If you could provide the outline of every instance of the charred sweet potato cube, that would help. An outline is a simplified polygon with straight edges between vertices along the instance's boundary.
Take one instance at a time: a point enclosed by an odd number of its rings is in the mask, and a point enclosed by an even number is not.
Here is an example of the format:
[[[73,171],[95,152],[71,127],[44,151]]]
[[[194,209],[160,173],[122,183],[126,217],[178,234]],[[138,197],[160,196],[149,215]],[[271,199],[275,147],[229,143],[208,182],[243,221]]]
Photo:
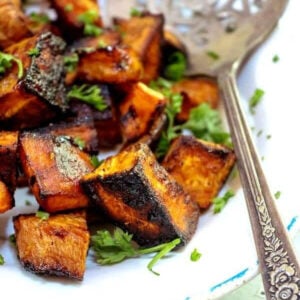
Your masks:
[[[74,212],[70,213],[50,215],[48,219],[42,219],[34,214],[22,215],[15,216],[13,219],[18,257],[21,263],[25,269],[31,272],[39,274],[59,276],[82,280],[84,276],[86,259],[89,243],[89,232],[87,226],[85,212]]]
[[[0,214],[12,208],[14,204],[14,192],[16,188],[17,174],[17,154],[18,136],[18,132],[14,132],[0,131]]]
[[[172,240],[179,237],[183,245],[191,238],[196,228],[199,215],[199,211],[196,203],[191,200],[189,196],[165,170],[164,168],[159,165],[149,147],[144,144],[137,143],[128,147],[116,155],[106,159],[95,171],[83,177],[82,184],[87,193],[91,198],[116,224],[132,234],[135,240],[141,245],[153,245]]]
[[[56,110],[66,110],[67,104],[65,97],[65,90],[63,82],[64,66],[62,53],[66,45],[61,38],[55,36],[49,32],[23,40],[6,49],[6,53],[12,55],[21,62],[24,70],[23,75],[15,62],[0,79],[0,124],[7,128],[11,125],[14,129],[29,127],[35,127],[55,117],[57,114]],[[34,50],[36,54],[32,55],[29,52]]]
[[[140,16],[131,17],[129,20],[118,18],[114,18],[114,23],[120,32],[124,33],[122,40],[125,45],[129,45],[139,55],[144,67],[144,73],[141,80],[147,83],[156,78],[159,73],[161,57],[161,47],[163,35],[163,31],[164,19],[162,14],[156,14],[144,13]]]
[[[120,114],[121,128],[125,139],[128,143],[133,142],[137,140],[147,133],[153,124],[157,117],[159,117],[163,112],[166,104],[166,100],[164,96],[160,93],[148,87],[140,82],[133,85],[132,86],[130,91],[120,105]]]
[[[203,77],[197,77],[185,78],[173,84],[172,91],[175,93],[180,93],[183,97],[182,109],[180,113],[175,118],[180,122],[184,122],[188,120],[190,111],[193,108],[203,103],[208,103],[213,108],[217,108],[220,100],[219,89],[218,85],[215,79],[207,77],[201,76]]]
[[[12,0],[0,0],[0,16],[2,16],[0,19],[0,49],[6,48],[32,35],[28,27],[27,21],[25,16],[17,2]]]
[[[95,49],[90,52],[81,54],[80,57],[77,69],[76,79],[81,81],[88,82],[108,83],[115,84],[124,83],[130,81],[138,81],[142,77],[143,71],[143,66],[137,54],[129,47],[118,45],[111,47],[107,47]]]
[[[58,16],[59,27],[62,28],[65,33],[65,36],[67,39],[76,38],[83,35],[93,35],[93,31],[89,31],[88,25],[89,26],[100,28],[102,27],[102,21],[100,13],[100,9],[96,1],[92,0],[79,1],[73,0],[51,0],[50,2],[56,11]],[[95,33],[96,33],[100,30],[96,30]]]
[[[71,141],[67,137],[61,136],[53,136],[49,134],[25,132],[20,135],[20,159],[23,171],[28,179],[31,190],[41,207],[48,212],[53,212],[86,207],[88,204],[88,199],[80,187],[79,182],[82,176],[90,172],[94,169],[89,155],[82,151],[76,146],[72,145]]]
[[[225,146],[197,139],[192,136],[186,136],[182,135],[173,141],[169,150],[162,163],[162,164],[172,177],[191,195],[192,199],[198,203],[199,207],[204,209],[208,207],[216,196],[226,180],[235,162],[235,155],[233,151]]]
[[[66,73],[65,83],[70,86],[76,80],[77,76],[77,68],[80,57],[81,56],[94,51],[98,49],[105,49],[109,50],[112,47],[114,47],[120,44],[121,40],[120,34],[118,32],[111,29],[104,29],[101,35],[94,37],[88,37],[77,40],[70,46],[66,53],[65,58],[67,61],[70,57],[73,62],[75,57],[75,62],[71,66],[66,68]]]

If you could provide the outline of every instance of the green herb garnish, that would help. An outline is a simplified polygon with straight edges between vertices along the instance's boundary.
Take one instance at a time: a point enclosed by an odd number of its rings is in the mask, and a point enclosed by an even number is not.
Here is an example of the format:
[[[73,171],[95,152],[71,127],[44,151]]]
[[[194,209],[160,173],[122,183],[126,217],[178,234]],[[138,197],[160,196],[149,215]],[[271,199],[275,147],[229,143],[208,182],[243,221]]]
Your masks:
[[[77,145],[80,150],[83,150],[85,147],[85,141],[79,137],[75,137],[73,140],[74,144]]]
[[[37,211],[35,215],[37,217],[44,221],[48,219],[50,215],[49,213],[42,211]]]
[[[70,12],[73,11],[74,7],[72,3],[69,3],[65,5],[64,9],[66,12]]]
[[[27,206],[31,206],[31,202],[30,201],[26,199],[25,202],[26,207]]]
[[[30,49],[27,53],[28,55],[32,57],[36,57],[40,55],[40,50],[37,48],[34,48]]]
[[[134,8],[131,8],[130,12],[130,16],[133,17],[141,17],[142,15],[142,10],[141,12],[138,8],[132,7]]]
[[[274,55],[272,59],[272,60],[274,63],[278,62],[280,58],[279,57],[278,55]]]
[[[147,248],[138,248],[133,245],[132,240],[132,235],[125,232],[117,227],[112,235],[108,230],[101,230],[91,237],[91,246],[95,253],[97,263],[102,265],[113,264],[118,263],[126,259],[140,256],[146,254],[158,252],[152,259],[147,266],[150,271],[157,275],[159,275],[157,272],[153,271],[153,267],[157,262],[161,258],[172,250],[180,243],[180,239],[176,239],[168,243],[161,244],[153,247]]]
[[[29,18],[33,21],[37,23],[43,24],[47,24],[50,23],[50,19],[48,15],[40,13],[32,12],[29,16]]]
[[[94,24],[97,19],[98,19],[98,15],[97,11],[93,10],[89,10],[84,13],[80,15],[79,14],[78,21],[79,21],[84,24],[84,29],[83,31],[84,35],[89,36],[97,36],[103,33],[103,29]]]
[[[184,54],[178,51],[176,52],[175,52],[168,58],[167,65],[164,70],[164,73],[165,77],[171,80],[176,81],[182,79],[187,68],[187,62],[186,58]]]
[[[275,199],[279,199],[281,195],[281,193],[282,192],[278,191],[274,194]]]
[[[100,161],[96,155],[92,155],[94,156],[91,156],[91,161],[92,165],[96,168],[100,166],[103,161]]]
[[[79,61],[79,57],[77,53],[74,53],[70,55],[64,57],[64,65],[67,71],[67,72],[71,72],[75,70],[77,66]]]
[[[217,52],[211,51],[207,51],[206,53],[208,56],[214,60],[218,60],[220,58],[219,54],[215,53]]]
[[[195,248],[192,252],[190,256],[191,261],[195,262],[199,260],[201,258],[202,254]]]
[[[16,239],[15,234],[11,234],[9,237],[10,244],[11,243],[14,245],[16,245]]]
[[[225,206],[231,197],[232,198],[235,194],[230,188],[222,197],[218,197],[214,198],[212,202],[214,205],[214,206],[213,210],[215,214],[220,212]]]
[[[67,95],[68,99],[75,99],[80,100],[89,104],[96,108],[96,109],[100,111],[104,111],[107,107],[107,105],[104,101],[104,99],[102,95],[101,94],[101,88],[96,85],[92,85],[84,84],[80,86],[74,85]]]
[[[263,95],[264,97],[265,92],[261,89],[257,88],[254,92],[250,99],[249,104],[249,108],[251,113],[254,114],[255,112],[255,107],[261,102]]]
[[[101,49],[106,48],[108,46],[106,42],[102,40],[99,40],[98,44],[98,48]]]
[[[4,265],[5,261],[4,258],[0,253],[0,265]]]
[[[0,51],[0,76],[5,74],[7,70],[11,68],[12,67],[12,63],[14,62],[17,64],[18,68],[18,77],[19,79],[23,77],[24,70],[23,69],[23,65],[21,61],[21,60],[10,54],[5,53]]]

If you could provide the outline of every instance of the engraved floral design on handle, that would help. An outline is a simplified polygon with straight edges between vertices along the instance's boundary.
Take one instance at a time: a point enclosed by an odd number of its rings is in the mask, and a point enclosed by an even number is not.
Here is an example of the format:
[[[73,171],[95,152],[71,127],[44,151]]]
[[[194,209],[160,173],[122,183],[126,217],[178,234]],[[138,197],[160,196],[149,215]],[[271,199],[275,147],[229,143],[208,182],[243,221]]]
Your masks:
[[[290,261],[288,254],[285,250],[282,241],[277,237],[275,228],[273,226],[265,201],[261,198],[257,196],[256,203],[258,208],[257,213],[258,211],[259,220],[262,227],[262,234],[264,238],[265,261],[270,275],[269,282],[270,280],[270,292],[272,296],[271,300],[295,300],[300,299],[300,281],[299,274],[296,273],[294,266]]]

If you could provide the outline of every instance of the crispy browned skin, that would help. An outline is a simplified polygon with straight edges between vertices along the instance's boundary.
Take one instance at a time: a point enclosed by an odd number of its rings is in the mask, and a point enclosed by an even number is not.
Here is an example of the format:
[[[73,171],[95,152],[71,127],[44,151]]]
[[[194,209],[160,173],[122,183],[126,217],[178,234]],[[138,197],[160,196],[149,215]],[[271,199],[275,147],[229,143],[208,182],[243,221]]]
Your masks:
[[[48,121],[56,116],[55,106],[62,110],[66,109],[66,102],[63,81],[63,62],[62,51],[64,50],[65,44],[61,39],[48,32],[24,40],[6,49],[5,52],[11,54],[22,61],[24,70],[24,74],[22,78],[18,78],[18,68],[16,62],[12,66],[0,80],[0,123],[2,127],[13,129],[17,129],[29,127],[35,127]],[[35,57],[28,56],[28,51],[36,48],[39,49],[39,55]]]
[[[134,239],[140,244],[149,246],[166,242],[179,237],[184,245],[192,236],[195,231],[197,224],[199,215],[199,211],[197,206],[169,174],[157,162],[153,154],[147,145],[143,144],[134,144],[116,155],[107,159],[93,172],[83,177],[82,184],[88,194],[106,213],[116,224],[134,235]]]
[[[208,103],[213,108],[217,108],[220,98],[218,85],[215,79],[210,78],[202,76],[204,77],[196,77],[186,78],[181,80],[177,82],[173,85],[172,90],[175,93],[180,93],[183,97],[182,111],[176,116],[178,121],[182,122],[186,121],[189,117],[190,110],[195,107],[202,103]]]
[[[85,54],[90,51],[93,52],[92,49],[104,48],[110,49],[110,47],[114,47],[120,44],[121,40],[120,34],[118,32],[111,29],[103,29],[103,33],[96,37],[87,37],[77,40],[71,45],[67,54],[65,55],[67,56],[76,54],[80,56]],[[68,71],[66,75],[65,82],[67,85],[71,85],[76,80],[77,74],[77,66],[72,71]]]
[[[33,214],[25,215],[20,215],[13,218],[18,256],[21,263],[25,269],[31,272],[39,274],[52,275],[77,279],[82,280],[84,276],[86,259],[89,242],[89,233],[86,221],[85,213],[80,212],[74,213],[51,215],[47,220],[43,220]]]
[[[0,3],[0,50],[10,46],[19,41],[32,35],[28,27],[26,17],[22,11],[18,2],[11,0],[1,0]]]
[[[200,208],[207,208],[211,203],[214,197],[216,197],[228,176],[235,162],[235,156],[233,150],[221,145],[196,139],[195,137],[189,136],[179,136],[172,144],[162,164],[166,169],[176,180],[191,196],[198,204]]]
[[[90,156],[83,152],[76,146],[72,145],[70,140],[65,137],[54,137],[49,134],[44,134],[25,132],[20,137],[20,158],[23,170],[29,182],[30,187],[40,206],[45,210],[49,212],[54,212],[85,207],[88,205],[88,199],[80,187],[79,182],[82,176],[90,172],[94,169],[91,163]]]
[[[129,47],[121,46],[115,46],[113,47],[108,47],[100,48],[90,53],[82,54],[79,61],[76,78],[82,81],[104,83],[110,83],[115,84],[124,83],[130,81],[138,81],[142,77],[143,67],[138,55]]]
[[[58,15],[58,19],[61,27],[65,32],[66,38],[70,39],[78,36],[83,35],[83,25],[79,19],[82,14],[89,12],[94,12],[97,17],[94,20],[93,24],[97,26],[102,27],[102,20],[100,14],[100,9],[98,5],[97,1],[91,0],[80,1],[76,0],[50,0],[51,3],[55,9]]]
[[[131,46],[138,55],[143,63],[144,67],[144,72],[143,76],[141,80],[147,83],[154,79],[158,76],[159,72],[161,57],[161,46],[163,35],[163,30],[164,20],[163,15],[159,14],[154,14],[146,13],[141,16],[137,17],[132,17],[128,20],[119,18],[114,18],[114,23],[117,27],[120,32],[123,33],[122,39],[124,44]]]
[[[17,154],[18,136],[18,132],[14,132],[0,131],[0,214],[12,208],[14,204],[14,192],[16,188],[17,174]]]
[[[154,122],[163,112],[166,104],[166,100],[164,96],[160,93],[155,91],[147,86],[143,83],[139,82],[131,86],[131,89],[125,98],[120,105],[120,112],[121,128],[125,139],[128,144],[135,141],[142,137],[143,135],[147,134]]]

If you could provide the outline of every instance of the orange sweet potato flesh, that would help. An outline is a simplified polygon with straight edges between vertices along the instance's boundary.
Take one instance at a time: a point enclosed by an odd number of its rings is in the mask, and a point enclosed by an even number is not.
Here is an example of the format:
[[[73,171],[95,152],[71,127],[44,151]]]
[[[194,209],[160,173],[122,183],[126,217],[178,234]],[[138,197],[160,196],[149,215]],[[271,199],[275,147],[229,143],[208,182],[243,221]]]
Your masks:
[[[107,83],[115,84],[124,83],[130,81],[137,81],[141,78],[143,71],[142,63],[137,55],[130,47],[118,46],[112,47],[100,48],[90,53],[85,53],[80,58],[77,70],[77,80],[90,82]]]
[[[18,136],[18,132],[10,131],[12,132],[4,131],[0,131],[0,193],[0,214],[12,208],[14,204],[14,192],[16,188],[17,174],[17,154]]]
[[[210,206],[214,197],[216,197],[231,171],[236,159],[233,150],[221,145],[196,139],[195,137],[189,136],[181,136],[173,141],[169,150],[162,163],[162,164],[171,176],[191,195],[192,199],[198,203],[199,207],[204,209]]]
[[[25,215],[20,215],[13,218],[18,256],[21,263],[25,269],[31,272],[39,274],[52,275],[82,280],[84,276],[86,259],[89,243],[89,233],[86,222],[85,213],[81,212],[76,212],[72,213],[51,215],[48,219],[43,220],[33,214]]]
[[[188,120],[190,111],[193,108],[203,103],[208,103],[213,108],[217,108],[219,103],[220,98],[219,89],[218,85],[215,79],[207,77],[201,76],[203,77],[196,77],[186,78],[181,80],[177,82],[173,85],[172,90],[175,93],[180,93],[183,97],[182,109],[180,113],[175,118],[180,122],[184,122]]]
[[[55,137],[49,134],[25,132],[20,137],[20,159],[23,170],[28,180],[31,189],[40,206],[47,212],[54,212],[72,209],[87,207],[89,201],[79,185],[79,181],[82,176],[92,171],[94,168],[91,163],[90,156],[83,152],[77,147],[72,145],[69,139],[61,136]]]
[[[0,48],[4,49],[25,38],[26,38],[32,35],[28,27],[26,17],[21,10],[20,5],[18,5],[17,1],[9,0],[0,0],[0,16],[2,16],[0,19]]]
[[[155,91],[151,89],[141,82],[132,85],[130,91],[120,105],[120,115],[121,127],[125,140],[129,143],[136,141],[148,132],[155,121],[163,112],[166,104],[166,99],[162,94]]]
[[[197,205],[189,197],[177,183],[157,162],[153,154],[147,145],[138,143],[128,147],[115,156],[108,158],[93,172],[84,176],[81,182],[84,188],[93,201],[119,226],[133,234],[134,238],[139,244],[148,246],[158,244],[172,240],[179,237],[183,245],[190,239],[195,231],[198,222],[199,212]]]

